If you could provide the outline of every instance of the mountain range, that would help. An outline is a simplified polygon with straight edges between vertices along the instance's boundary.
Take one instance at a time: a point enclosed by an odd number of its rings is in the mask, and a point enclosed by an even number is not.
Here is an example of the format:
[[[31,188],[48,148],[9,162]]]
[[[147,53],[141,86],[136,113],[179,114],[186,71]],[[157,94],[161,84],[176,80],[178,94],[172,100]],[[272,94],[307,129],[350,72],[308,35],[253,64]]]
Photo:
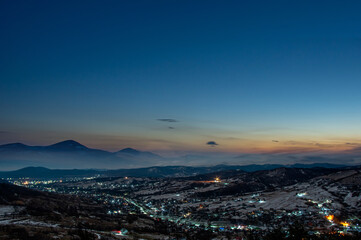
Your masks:
[[[166,160],[160,156],[150,152],[145,152],[130,148],[126,148],[116,152],[112,152],[96,149],[89,148],[73,140],[68,140],[46,146],[31,146],[20,143],[15,143],[0,145],[0,167],[4,169],[14,169],[29,166],[38,166],[54,168],[129,168],[149,166],[163,163]]]
[[[329,164],[322,159],[322,163],[306,164],[256,164],[246,165],[247,161],[238,157],[216,155],[214,156],[188,155],[179,157],[167,158],[158,155],[151,152],[141,151],[131,148],[127,148],[114,152],[97,149],[89,148],[73,140],[68,140],[45,146],[31,146],[20,143],[15,143],[0,145],[0,170],[9,170],[18,169],[31,166],[36,166],[54,169],[121,169],[116,171],[120,172],[125,175],[130,175],[126,169],[139,169],[134,171],[138,173],[143,169],[148,168],[161,173],[150,176],[160,176],[173,175],[189,176],[195,174],[212,172],[211,167],[195,167],[198,166],[227,166],[227,168],[236,169],[240,168],[245,171],[252,171],[265,170],[283,167],[296,167],[300,168],[317,167],[325,167],[332,168],[345,166],[338,164]],[[232,164],[234,166],[220,165],[220,163]],[[164,166],[173,166],[172,170],[170,167],[160,168]],[[227,170],[223,168],[218,170]]]
[[[284,165],[269,164],[263,165],[246,165],[242,166],[232,165],[217,165],[209,167],[174,166],[157,166],[144,168],[122,169],[109,170],[89,169],[50,169],[42,167],[28,167],[13,171],[0,171],[0,178],[32,178],[36,179],[55,178],[84,177],[90,177],[94,176],[105,177],[155,177],[159,178],[180,177],[192,177],[197,176],[197,178],[205,175],[207,179],[212,178],[217,175],[224,177],[228,177],[236,174],[249,172],[267,171],[277,169],[311,169],[314,171],[325,171],[325,169],[337,169],[360,168],[360,166],[355,166],[351,167],[347,166],[328,164],[317,163],[315,164],[297,164],[284,166]]]

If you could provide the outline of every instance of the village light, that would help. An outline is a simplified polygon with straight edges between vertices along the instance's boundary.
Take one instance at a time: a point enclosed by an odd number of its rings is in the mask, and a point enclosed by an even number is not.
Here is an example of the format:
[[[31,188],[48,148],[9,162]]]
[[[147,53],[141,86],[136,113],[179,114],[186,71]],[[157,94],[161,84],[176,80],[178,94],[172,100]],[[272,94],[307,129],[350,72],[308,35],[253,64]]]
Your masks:
[[[327,218],[326,219],[331,222],[333,221],[334,217],[334,215],[329,215],[325,217]]]
[[[346,222],[341,222],[341,224],[342,226],[347,228],[347,226],[348,228],[350,224]]]

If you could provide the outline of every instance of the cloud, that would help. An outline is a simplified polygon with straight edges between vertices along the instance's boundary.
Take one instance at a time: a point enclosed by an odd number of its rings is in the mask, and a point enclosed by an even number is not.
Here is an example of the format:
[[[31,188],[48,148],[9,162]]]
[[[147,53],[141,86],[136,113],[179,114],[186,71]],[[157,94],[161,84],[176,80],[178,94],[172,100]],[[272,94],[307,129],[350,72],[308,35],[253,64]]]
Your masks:
[[[346,144],[345,142],[345,145],[354,146],[360,146],[360,143],[347,142]]]
[[[156,119],[159,121],[172,123],[179,122],[178,120],[174,119]]]
[[[278,143],[280,141],[276,140],[272,140],[272,142],[274,142]]]
[[[318,147],[319,149],[323,148],[324,149],[329,148],[333,148],[339,146],[339,144],[333,144],[321,143],[313,141],[312,142],[300,141],[284,141],[286,142],[282,142],[286,145],[290,145],[302,147],[308,147],[313,148]]]
[[[173,127],[168,127],[168,129],[176,129]]]
[[[213,147],[219,145],[214,141],[208,141],[206,144]]]

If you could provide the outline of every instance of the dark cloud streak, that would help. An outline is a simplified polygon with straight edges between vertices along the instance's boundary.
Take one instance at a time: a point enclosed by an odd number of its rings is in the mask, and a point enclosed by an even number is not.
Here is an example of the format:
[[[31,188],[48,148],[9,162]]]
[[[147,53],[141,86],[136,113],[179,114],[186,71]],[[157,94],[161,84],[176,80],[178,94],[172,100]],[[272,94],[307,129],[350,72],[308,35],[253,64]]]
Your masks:
[[[174,119],[156,119],[159,121],[172,123],[179,122],[178,120]]]
[[[220,144],[218,144],[214,141],[208,141],[206,144],[213,147],[218,145]]]

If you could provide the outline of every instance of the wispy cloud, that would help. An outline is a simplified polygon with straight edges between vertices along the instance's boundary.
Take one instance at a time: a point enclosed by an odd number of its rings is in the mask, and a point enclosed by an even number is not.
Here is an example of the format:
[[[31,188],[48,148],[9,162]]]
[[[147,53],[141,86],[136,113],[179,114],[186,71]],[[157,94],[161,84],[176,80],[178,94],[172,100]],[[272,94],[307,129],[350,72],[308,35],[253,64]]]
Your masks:
[[[361,144],[359,143],[350,142],[346,142],[345,145],[354,146],[360,146]]]
[[[179,122],[179,121],[175,119],[165,118],[163,119],[156,119],[159,121],[172,123]]]

